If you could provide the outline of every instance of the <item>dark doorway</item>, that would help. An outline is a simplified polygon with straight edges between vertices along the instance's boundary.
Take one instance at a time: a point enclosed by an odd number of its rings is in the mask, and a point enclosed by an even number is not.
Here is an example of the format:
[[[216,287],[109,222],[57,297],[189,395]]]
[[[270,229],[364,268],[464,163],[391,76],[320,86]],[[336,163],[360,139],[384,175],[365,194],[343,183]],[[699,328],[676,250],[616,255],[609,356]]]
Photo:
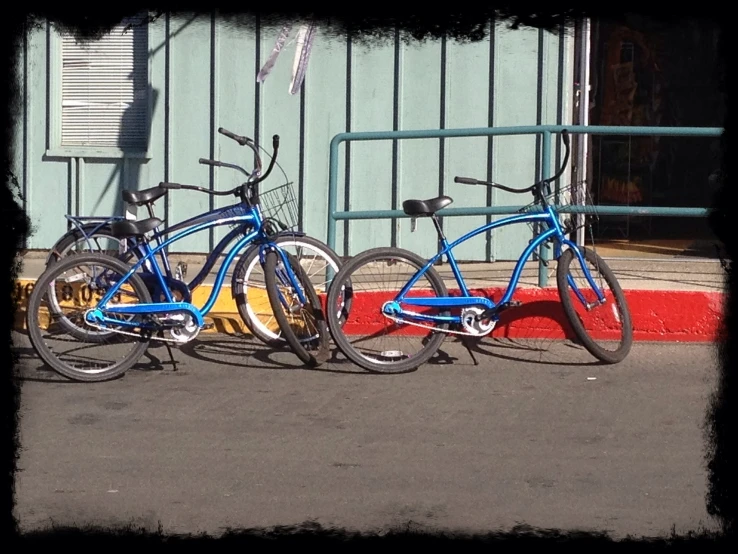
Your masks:
[[[708,19],[662,21],[633,16],[625,22],[593,21],[591,26],[590,99],[589,123],[593,125],[719,127],[724,126],[725,102],[719,83],[721,63],[718,51],[719,26]],[[591,194],[595,204],[642,206],[692,207],[710,207],[718,187],[716,179],[721,163],[719,137],[592,136],[589,149]],[[705,218],[682,217],[601,216],[593,229],[595,240],[612,248],[612,255],[691,255],[714,257],[716,240]]]

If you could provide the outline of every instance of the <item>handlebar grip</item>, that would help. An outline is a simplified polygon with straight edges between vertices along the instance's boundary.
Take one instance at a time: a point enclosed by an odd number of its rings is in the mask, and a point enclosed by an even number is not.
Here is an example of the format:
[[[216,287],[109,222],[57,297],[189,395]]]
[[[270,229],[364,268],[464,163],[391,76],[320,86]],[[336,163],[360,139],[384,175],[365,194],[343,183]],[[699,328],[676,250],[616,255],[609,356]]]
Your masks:
[[[214,160],[202,158],[199,158],[199,163],[207,165],[218,166],[223,166],[222,162],[221,162]]]
[[[279,145],[280,139],[279,135],[275,134],[273,137],[273,149],[276,150],[278,149]]]
[[[454,182],[464,184],[474,185],[478,184],[479,181],[475,179],[458,176],[454,178]]]
[[[251,140],[246,137],[238,135],[221,127],[218,130],[218,132],[236,141],[241,145],[247,145]]]
[[[160,188],[169,189],[181,189],[182,187],[183,186],[177,183],[165,182],[160,182],[159,185]]]

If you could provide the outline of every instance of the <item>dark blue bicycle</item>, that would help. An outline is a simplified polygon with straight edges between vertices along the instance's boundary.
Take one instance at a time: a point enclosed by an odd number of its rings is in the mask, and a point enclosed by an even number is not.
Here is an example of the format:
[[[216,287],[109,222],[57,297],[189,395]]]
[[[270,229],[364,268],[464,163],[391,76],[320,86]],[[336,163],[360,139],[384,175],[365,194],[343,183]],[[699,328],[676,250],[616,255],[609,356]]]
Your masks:
[[[84,252],[100,252],[115,256],[127,263],[146,257],[145,244],[160,246],[167,235],[201,224],[244,213],[245,206],[239,202],[233,205],[212,210],[163,229],[156,227],[150,236],[113,236],[112,223],[128,220],[123,216],[82,216],[66,215],[69,229],[51,248],[46,260],[47,269],[68,255]],[[277,221],[279,230],[272,229],[272,239],[283,250],[290,252],[299,260],[319,295],[326,292],[331,278],[342,265],[341,258],[326,243],[297,230],[297,206],[290,181],[283,185],[260,194],[259,204],[261,212],[273,227]],[[240,316],[250,333],[266,344],[272,346],[284,346],[284,338],[266,293],[265,280],[258,257],[258,244],[247,244],[235,264],[230,284],[230,290]],[[233,229],[222,238],[207,256],[203,268],[187,283],[187,264],[179,261],[173,271],[166,249],[159,249],[158,254],[167,284],[178,299],[189,297],[196,288],[202,285],[228,247],[251,230],[251,222],[242,222],[232,225]],[[121,190],[122,200],[130,205],[146,208],[150,218],[156,217],[153,205],[168,194],[172,187],[159,186],[139,191]],[[62,314],[54,297],[50,296],[51,307],[58,316],[58,325],[66,327],[68,332],[86,340],[107,339],[109,331],[92,332],[86,325],[82,330]],[[145,260],[140,273],[153,298],[163,298],[154,267],[156,260]],[[256,171],[261,171],[263,163],[256,148],[263,149],[250,139],[220,128],[218,132],[254,150]],[[200,158],[202,164],[234,169],[249,177],[250,173],[238,165]],[[276,164],[276,143],[275,153],[261,181],[267,178]],[[347,311],[351,304],[348,296],[341,310]],[[195,186],[194,190],[210,192]]]
[[[469,337],[481,337],[491,333],[503,311],[519,304],[512,299],[525,263],[537,248],[553,242],[553,258],[557,260],[557,286],[564,312],[578,339],[589,352],[604,363],[616,363],[624,359],[630,351],[633,335],[630,312],[623,292],[613,272],[593,249],[580,247],[567,237],[578,229],[572,218],[562,225],[555,205],[550,202],[550,185],[562,175],[570,155],[568,132],[563,131],[562,136],[566,149],[565,159],[560,170],[553,176],[524,189],[517,189],[464,177],[455,177],[457,183],[495,187],[514,193],[533,193],[534,203],[523,210],[527,213],[510,216],[479,227],[451,243],[446,238],[435,214],[453,202],[452,198],[445,196],[424,200],[406,200],[403,204],[404,213],[412,217],[430,217],[439,236],[440,251],[428,261],[405,249],[382,247],[368,250],[347,261],[331,282],[327,302],[328,326],[337,346],[351,361],[370,371],[392,373],[410,371],[429,361],[449,333]],[[516,223],[537,224],[542,227],[521,254],[502,298],[497,301],[470,293],[451,250],[457,245],[488,230]],[[446,255],[459,289],[458,295],[449,295],[445,284],[433,266]],[[345,287],[351,287],[352,317],[340,324],[330,307],[337,306]],[[396,279],[384,290],[378,289],[380,273],[385,269]],[[584,271],[584,278],[578,287],[572,274],[578,267]],[[582,320],[592,315],[595,308],[599,311],[590,323]]]
[[[143,237],[164,223],[158,217],[151,217],[139,221],[119,220],[110,223],[111,236],[120,239],[134,237],[145,255],[131,266],[114,256],[97,252],[71,255],[54,262],[39,278],[28,300],[27,326],[33,348],[47,364],[60,374],[77,381],[102,381],[120,376],[133,366],[145,352],[151,340],[180,344],[193,340],[206,325],[204,318],[212,308],[223,284],[227,270],[234,259],[247,245],[256,245],[260,265],[264,268],[267,294],[284,339],[295,353],[306,365],[314,367],[326,360],[329,354],[329,337],[320,301],[311,281],[296,258],[281,248],[275,239],[281,229],[280,222],[264,215],[261,209],[258,185],[268,174],[262,176],[259,163],[246,182],[229,191],[221,192],[175,183],[159,183],[160,190],[181,189],[195,190],[216,195],[235,195],[241,199],[239,204],[225,208],[195,224],[183,225],[183,229],[153,246]],[[219,225],[247,226],[248,230],[237,241],[219,267],[210,297],[201,308],[192,304],[190,290],[186,284],[163,273],[154,257],[176,240]],[[67,335],[86,344],[72,349],[67,358],[59,351],[71,341],[57,338],[59,334]],[[278,146],[278,138],[275,134],[271,171]],[[305,331],[307,339],[297,338],[297,332]],[[147,263],[150,274],[139,272]],[[100,355],[111,359],[98,364]],[[216,165],[226,165],[210,160],[204,161]],[[90,349],[99,349],[96,354],[89,354]],[[44,331],[49,331],[48,343]],[[64,311],[63,319],[57,310]]]

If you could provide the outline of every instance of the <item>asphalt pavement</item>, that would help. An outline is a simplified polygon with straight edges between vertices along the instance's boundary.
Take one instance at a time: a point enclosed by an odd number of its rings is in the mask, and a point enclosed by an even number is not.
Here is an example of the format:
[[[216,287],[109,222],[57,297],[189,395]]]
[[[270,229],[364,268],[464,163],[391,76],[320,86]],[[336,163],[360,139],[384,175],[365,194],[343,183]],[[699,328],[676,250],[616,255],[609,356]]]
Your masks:
[[[703,428],[709,396],[715,386],[718,365],[710,344],[636,343],[629,358],[617,366],[596,365],[586,352],[559,341],[485,340],[473,360],[467,350],[452,339],[445,341],[439,361],[404,375],[373,375],[337,357],[319,370],[304,370],[290,351],[275,351],[248,337],[208,334],[174,351],[179,370],[173,371],[165,346],[150,348],[141,365],[115,381],[92,384],[74,384],[43,368],[24,335],[16,333],[22,394],[15,516],[23,532],[58,525],[134,525],[170,533],[221,533],[227,529],[296,525],[312,520],[326,527],[368,531],[409,524],[429,530],[484,532],[509,529],[520,523],[540,528],[605,531],[613,537],[662,535],[717,528],[706,512],[707,479]]]

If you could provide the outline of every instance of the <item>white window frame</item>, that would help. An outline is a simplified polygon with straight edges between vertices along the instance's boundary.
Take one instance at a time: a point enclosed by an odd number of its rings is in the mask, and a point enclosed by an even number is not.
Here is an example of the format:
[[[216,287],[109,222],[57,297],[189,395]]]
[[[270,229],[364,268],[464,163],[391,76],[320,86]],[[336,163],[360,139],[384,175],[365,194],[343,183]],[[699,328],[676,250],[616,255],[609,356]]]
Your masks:
[[[50,157],[73,158],[71,157],[117,159],[128,158],[151,160],[150,148],[153,101],[152,94],[147,94],[146,126],[149,130],[149,135],[146,139],[148,143],[141,149],[122,149],[117,146],[104,146],[86,145],[75,146],[62,144],[62,34],[49,24],[48,43],[49,67],[49,84],[47,132],[47,144],[46,155]],[[151,85],[151,72],[150,53],[151,29],[148,21],[141,23],[146,26],[147,46],[146,74],[147,84]]]

